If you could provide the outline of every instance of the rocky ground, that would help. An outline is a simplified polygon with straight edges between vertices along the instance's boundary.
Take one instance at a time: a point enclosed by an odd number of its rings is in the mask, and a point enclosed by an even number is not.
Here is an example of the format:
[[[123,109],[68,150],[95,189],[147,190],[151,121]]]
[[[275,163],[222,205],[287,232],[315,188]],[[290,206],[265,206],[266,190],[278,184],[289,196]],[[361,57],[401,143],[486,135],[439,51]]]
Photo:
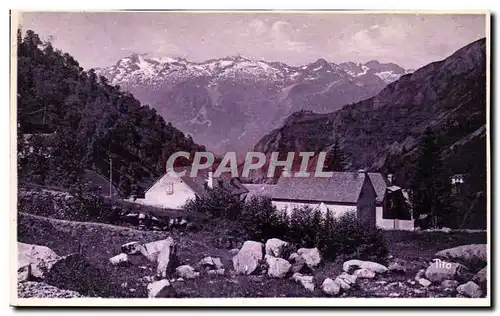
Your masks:
[[[479,271],[486,266],[486,248],[484,236],[464,233],[458,235],[442,234],[430,238],[428,234],[417,235],[405,233],[393,234],[387,238],[391,255],[385,265],[366,261],[325,262],[317,249],[292,249],[284,242],[277,239],[268,240],[265,244],[251,241],[236,245],[235,249],[216,248],[213,242],[217,230],[204,230],[197,232],[149,232],[103,224],[81,223],[42,218],[22,213],[18,219],[18,239],[25,249],[24,262],[29,262],[19,269],[19,297],[40,297],[54,293],[63,297],[74,295],[97,297],[310,297],[318,296],[357,297],[484,297],[486,293],[486,270]],[[44,268],[39,268],[39,258],[48,257]],[[33,245],[47,246],[33,251]],[[446,249],[466,244],[471,246]],[[435,257],[441,260],[432,262]],[[60,288],[60,293],[53,287]]]

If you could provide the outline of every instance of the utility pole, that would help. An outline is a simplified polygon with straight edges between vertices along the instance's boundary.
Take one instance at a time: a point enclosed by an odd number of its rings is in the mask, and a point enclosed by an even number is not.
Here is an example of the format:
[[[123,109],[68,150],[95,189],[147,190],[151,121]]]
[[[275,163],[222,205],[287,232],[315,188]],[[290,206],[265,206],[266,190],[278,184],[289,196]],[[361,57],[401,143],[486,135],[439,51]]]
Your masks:
[[[110,176],[109,183],[110,181],[109,188],[109,196],[111,199],[112,195],[112,159],[111,154],[109,159],[110,165]]]

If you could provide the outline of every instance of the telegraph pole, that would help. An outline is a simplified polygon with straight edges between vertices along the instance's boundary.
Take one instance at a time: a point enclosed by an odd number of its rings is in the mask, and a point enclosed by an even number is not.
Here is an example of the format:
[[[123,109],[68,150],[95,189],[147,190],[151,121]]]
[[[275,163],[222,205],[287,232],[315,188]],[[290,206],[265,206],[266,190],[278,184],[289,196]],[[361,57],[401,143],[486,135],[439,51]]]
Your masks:
[[[112,195],[112,159],[111,154],[109,158],[110,168],[110,176],[109,183],[110,181],[109,188],[109,196],[111,199]]]

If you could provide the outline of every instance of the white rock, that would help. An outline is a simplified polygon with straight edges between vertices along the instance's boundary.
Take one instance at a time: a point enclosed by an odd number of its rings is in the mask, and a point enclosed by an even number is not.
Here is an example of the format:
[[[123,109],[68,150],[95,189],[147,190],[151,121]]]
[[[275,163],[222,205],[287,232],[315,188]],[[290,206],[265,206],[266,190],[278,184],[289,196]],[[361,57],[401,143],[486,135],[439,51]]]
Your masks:
[[[210,275],[224,275],[225,273],[225,269],[218,269],[216,270],[209,270],[207,273]]]
[[[262,243],[254,241],[246,241],[243,245],[238,254],[234,256],[232,260],[234,269],[238,274],[250,275],[256,271],[259,265],[259,261],[263,259],[264,255],[264,246]]]
[[[436,253],[435,256],[439,258],[448,259],[448,260],[461,262],[466,264],[470,263],[474,263],[481,262],[485,264],[487,263],[487,244],[469,244],[443,250]]]
[[[443,280],[445,281],[441,282],[441,286],[445,288],[453,288],[453,289],[457,287],[460,283],[458,281],[454,280]]]
[[[431,282],[428,280],[424,278],[420,278],[418,282],[419,282],[419,284],[425,287],[427,287],[431,285]]]
[[[356,284],[357,278],[357,276],[355,275],[351,275],[345,272],[343,272],[336,278],[339,278],[345,281],[350,285],[352,285]]]
[[[210,256],[202,259],[198,264],[199,265],[202,267],[208,267],[211,269],[222,269],[223,267],[223,265],[221,259],[217,257],[210,257]]]
[[[482,296],[483,294],[481,289],[477,284],[472,281],[470,281],[457,287],[457,292],[462,295],[473,298],[478,298]]]
[[[315,291],[314,290],[313,276],[306,276],[299,273],[295,273],[292,277],[292,278],[295,282],[299,283],[307,290],[311,292]]]
[[[18,283],[22,282],[29,281],[31,274],[31,266],[30,264],[26,264],[18,269],[17,274],[17,279]]]
[[[285,253],[289,245],[289,243],[284,241],[277,238],[272,238],[268,240],[267,241],[265,245],[265,251],[267,255],[271,255],[271,256],[279,258],[283,258],[283,256]]]
[[[163,247],[158,255],[157,260],[157,275],[161,277],[161,278],[165,278],[168,274],[172,272],[178,262],[177,253],[177,248],[175,243],[171,237],[169,237],[168,242],[163,243]]]
[[[321,262],[321,256],[319,250],[316,248],[300,248],[297,252],[305,261],[307,266],[311,267],[315,267],[318,266]]]
[[[350,282],[343,278],[338,276],[334,281],[336,283],[345,291],[349,290],[351,287]]]
[[[287,260],[281,258],[277,258],[270,255],[266,255],[265,257],[266,261],[268,264],[268,274],[270,277],[277,278],[283,278],[287,275],[290,270],[292,266]]]
[[[167,245],[174,243],[174,241],[172,237],[168,237],[167,239],[161,240],[156,241],[144,244],[140,251],[147,258],[152,262],[157,262],[158,256],[166,244]]]
[[[180,278],[187,279],[193,279],[199,276],[201,274],[200,273],[195,271],[191,266],[187,265],[183,265],[176,268],[176,272]]]
[[[43,278],[50,269],[61,257],[58,255],[51,249],[45,246],[43,246],[18,242],[18,269],[30,264],[30,272],[33,277],[38,278]]]
[[[165,279],[150,283],[147,287],[148,297],[151,298],[165,298],[174,297],[175,295],[175,291],[169,281]]]
[[[376,273],[384,273],[388,271],[388,268],[381,264],[375,262],[367,261],[363,261],[355,259],[344,262],[343,269],[347,273],[351,267],[352,266],[361,268],[368,269]]]
[[[359,278],[363,278],[370,279],[375,278],[375,272],[372,271],[372,270],[364,268],[362,268],[355,271],[354,271],[353,275],[354,275]]]
[[[329,278],[326,278],[323,283],[322,286],[322,292],[330,296],[335,296],[339,294],[340,292],[340,285],[333,280]]]
[[[454,279],[458,276],[463,272],[467,270],[463,265],[456,263],[441,261],[434,261],[436,262],[431,262],[425,272],[425,277],[430,281],[434,283],[440,283],[445,280],[450,280]]]
[[[121,253],[109,259],[109,262],[113,265],[123,265],[128,263],[128,255],[124,253]]]

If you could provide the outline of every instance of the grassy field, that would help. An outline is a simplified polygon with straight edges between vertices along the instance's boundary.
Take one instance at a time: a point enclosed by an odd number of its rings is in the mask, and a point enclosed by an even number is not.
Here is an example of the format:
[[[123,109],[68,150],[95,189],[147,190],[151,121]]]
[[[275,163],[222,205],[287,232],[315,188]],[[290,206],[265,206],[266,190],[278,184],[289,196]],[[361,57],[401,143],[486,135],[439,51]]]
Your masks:
[[[341,273],[342,262],[325,262],[314,272],[316,289],[313,293],[308,292],[290,279],[271,279],[266,276],[241,276],[233,275],[231,257],[228,250],[215,247],[214,241],[226,234],[224,227],[207,225],[203,230],[196,232],[185,232],[181,231],[165,232],[144,231],[99,223],[84,223],[45,218],[23,213],[18,215],[18,241],[48,246],[61,255],[80,251],[94,269],[102,271],[108,278],[99,281],[109,283],[118,290],[117,297],[146,297],[146,282],[140,278],[153,275],[155,266],[141,256],[132,257],[132,265],[127,267],[116,267],[109,264],[108,259],[120,252],[120,245],[132,241],[148,242],[172,236],[179,244],[178,252],[182,264],[194,265],[205,256],[220,257],[226,268],[225,276],[213,276],[202,273],[198,279],[174,282],[174,286],[180,297],[301,297],[322,296],[320,288],[321,284],[326,277],[334,278]],[[387,232],[385,236],[392,257],[416,261],[415,270],[404,275],[380,277],[372,281],[393,282],[402,282],[414,276],[419,267],[424,266],[433,256],[436,251],[450,247],[470,243],[486,243],[485,233],[451,233]],[[351,291],[348,296],[379,296],[382,290],[371,286]],[[424,296],[433,295],[430,289]]]

